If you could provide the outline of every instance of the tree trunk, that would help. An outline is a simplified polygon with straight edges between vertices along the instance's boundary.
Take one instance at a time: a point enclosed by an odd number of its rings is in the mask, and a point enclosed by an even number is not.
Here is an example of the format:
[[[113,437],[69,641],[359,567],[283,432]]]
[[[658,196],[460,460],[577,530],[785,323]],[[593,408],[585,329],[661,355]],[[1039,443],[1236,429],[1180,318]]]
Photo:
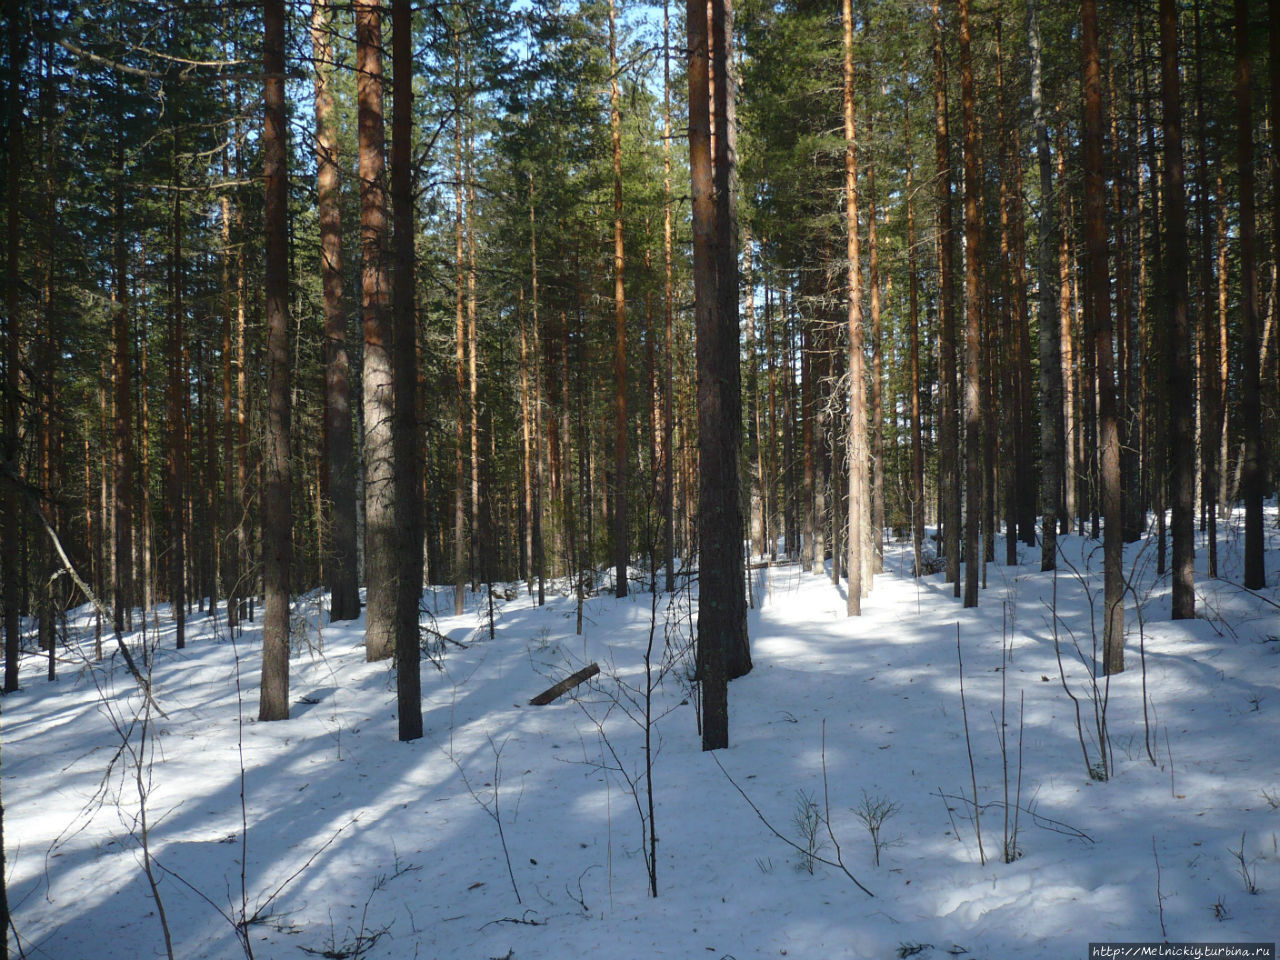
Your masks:
[[[132,604],[131,562],[133,531],[132,501],[134,488],[132,437],[132,379],[130,365],[132,351],[131,320],[128,297],[127,264],[123,226],[118,219],[123,213],[123,195],[121,189],[116,192],[113,306],[113,345],[112,368],[115,413],[114,430],[114,479],[116,494],[114,501],[114,548],[117,559],[113,588],[113,629],[118,639],[125,630],[128,611]]]
[[[421,704],[419,605],[422,594],[423,559],[420,450],[424,447],[417,421],[417,338],[415,308],[415,213],[412,176],[413,34],[410,0],[392,0],[393,135],[391,157],[391,197],[394,220],[393,336],[394,356],[393,380],[394,514],[398,536],[395,583],[395,648],[397,687],[398,740],[411,741],[423,735]]]
[[[358,619],[360,608],[358,588],[355,470],[350,401],[346,302],[343,286],[339,144],[333,118],[332,75],[329,0],[314,0],[312,34],[315,63],[315,132],[317,165],[317,199],[321,236],[321,267],[325,317],[324,338],[325,392],[324,437],[327,478],[326,507],[329,529],[324,569],[331,594],[330,621]]]
[[[381,10],[375,0],[359,0],[356,7],[358,91],[359,173],[361,181],[361,233],[363,258],[362,307],[364,338],[364,373],[363,378],[366,545],[365,552],[367,602],[366,617],[366,657],[371,661],[386,659],[393,654],[397,611],[396,568],[399,518],[395,515],[394,409],[393,328],[389,310],[391,293],[387,262],[388,244],[384,127]]]
[[[1203,39],[1200,2],[1194,4],[1197,147],[1197,214],[1199,238],[1199,256],[1200,296],[1197,327],[1201,345],[1199,390],[1201,435],[1201,493],[1205,532],[1208,547],[1207,572],[1210,579],[1218,576],[1217,524],[1218,500],[1218,453],[1221,441],[1221,411],[1223,384],[1219,379],[1218,341],[1214,293],[1213,219],[1210,207],[1203,74]]]
[[[453,566],[455,616],[463,614],[467,568],[466,507],[466,438],[467,418],[464,236],[464,192],[462,57],[460,37],[455,37],[455,208],[455,384],[457,404],[455,439],[454,516],[454,543]]]
[[[1042,46],[1036,0],[1028,0],[1027,9],[1029,46],[1031,58],[1031,95],[1040,185],[1040,208],[1038,214],[1038,317],[1041,403],[1041,443],[1042,473],[1040,495],[1042,518],[1041,571],[1055,570],[1058,516],[1064,472],[1063,392],[1059,320],[1054,301],[1055,280],[1054,259],[1057,246],[1057,224],[1048,130],[1044,112],[1042,86]]]
[[[487,533],[482,516],[487,503],[488,488],[481,489],[481,448],[478,362],[479,346],[476,257],[476,235],[473,221],[475,205],[474,145],[475,130],[473,122],[466,126],[465,147],[462,178],[466,196],[464,211],[464,230],[466,238],[466,325],[468,364],[468,390],[470,457],[470,576],[473,591],[478,588],[478,582],[491,560],[485,539]],[[469,100],[473,102],[470,47],[464,49],[464,68]]]
[[[1266,584],[1262,508],[1264,486],[1260,388],[1260,342],[1258,325],[1253,140],[1251,98],[1251,66],[1249,50],[1249,6],[1247,0],[1235,0],[1236,103],[1237,107],[1237,158],[1239,174],[1239,215],[1242,313],[1241,332],[1242,383],[1241,388],[1241,428],[1244,440],[1242,477],[1245,504],[1244,587],[1260,591]]]
[[[188,453],[186,438],[184,398],[188,389],[188,374],[183,346],[184,336],[184,273],[182,255],[182,194],[177,166],[178,134],[174,128],[172,174],[174,178],[171,271],[172,307],[167,354],[168,396],[168,451],[167,478],[169,598],[175,625],[177,650],[185,648],[186,588],[186,553],[184,539],[186,501],[186,464]]]
[[[615,393],[613,515],[613,536],[616,597],[622,598],[628,595],[627,571],[629,560],[628,490],[627,379],[627,329],[624,279],[625,259],[624,253],[621,124],[616,36],[616,2],[609,0],[610,107],[613,178],[614,233],[613,237],[615,346],[613,371]]]
[[[1120,471],[1120,447],[1112,366],[1113,342],[1108,269],[1108,250],[1104,206],[1102,104],[1096,0],[1082,0],[1085,201],[1086,207],[1086,257],[1097,380],[1100,475],[1104,528],[1104,672],[1109,675],[1124,670],[1123,642],[1124,638],[1123,508]]]
[[[542,355],[540,344],[539,303],[539,285],[536,219],[533,190],[533,176],[530,172],[530,247],[531,269],[531,299],[534,376],[533,381],[534,392],[531,417],[535,466],[533,472],[531,498],[531,560],[538,583],[538,606],[545,604],[545,550],[543,541],[542,518],[543,465],[542,448]]]
[[[846,610],[848,616],[860,615],[869,519],[864,354],[864,327],[861,306],[861,288],[856,176],[857,170],[853,60],[853,13],[851,0],[842,0],[843,66],[843,115],[845,148],[844,175],[846,245],[846,279],[849,376],[848,444],[849,450],[847,573],[848,580]]]
[[[8,152],[6,192],[6,250],[4,296],[6,317],[3,454],[6,466],[13,473],[3,485],[3,543],[0,548],[0,577],[3,581],[5,648],[4,693],[19,690],[19,662],[21,654],[20,593],[22,528],[19,516],[21,502],[17,482],[20,477],[18,435],[20,384],[20,247],[21,174],[23,162],[23,128],[21,78],[27,32],[17,24],[24,5],[18,0],[7,0],[6,11],[9,22],[8,41],[9,69],[6,101]]]
[[[265,455],[267,482],[264,491],[263,575],[265,594],[262,671],[259,720],[271,721],[289,718],[289,662],[290,634],[289,579],[291,559],[291,498],[288,309],[287,214],[288,185],[285,92],[285,0],[266,0],[264,7],[264,47],[265,99],[263,142],[266,186],[265,191],[264,228],[266,243],[265,278],[266,312],[267,406]]]
[[[903,97],[903,122],[905,161],[905,193],[907,237],[908,303],[910,386],[911,393],[910,404],[912,457],[911,482],[911,510],[913,553],[913,576],[924,576],[923,551],[925,515],[924,461],[921,410],[919,290],[916,254],[916,229],[913,199],[913,182],[914,164],[911,148],[911,129],[908,96]],[[903,58],[903,90],[907,95],[911,91],[906,53],[904,49]]]
[[[722,522],[708,516],[706,522],[715,525],[717,566],[723,565],[715,576],[723,576],[723,585],[712,593],[726,604],[726,674],[729,681],[748,674],[752,668],[747,631],[745,585],[742,552],[744,528],[739,470],[742,439],[737,202],[736,99],[733,54],[733,0],[711,0],[710,23],[712,38],[710,74],[715,80],[713,109],[716,281],[716,324],[713,388],[720,396],[712,403],[720,421],[711,420],[719,464],[711,469],[718,474],[715,497],[721,498]],[[707,582],[705,565],[700,573],[700,597]],[[704,456],[699,459],[704,471],[708,462]]]
[[[673,594],[675,587],[674,557],[675,553],[674,508],[674,454],[673,368],[674,354],[673,323],[674,290],[673,273],[673,234],[671,180],[671,138],[670,25],[669,0],[663,0],[663,65],[664,87],[663,130],[664,207],[663,249],[664,253],[664,345],[665,373],[662,396],[663,414],[663,464],[662,511],[665,581],[665,592]]]
[[[1171,429],[1168,450],[1172,468],[1173,515],[1172,530],[1173,570],[1172,618],[1189,619],[1195,615],[1194,556],[1195,443],[1194,378],[1188,308],[1187,275],[1188,268],[1181,96],[1178,57],[1178,18],[1175,0],[1159,0],[1162,77],[1162,109],[1165,157],[1164,164],[1166,291],[1169,312],[1168,325],[1171,340],[1169,393]]]
[[[959,0],[958,6],[964,153],[965,273],[965,419],[966,467],[965,492],[966,567],[963,605],[970,608],[978,605],[978,577],[983,555],[979,536],[982,484],[980,379],[981,311],[979,280],[979,249],[978,170],[974,84],[970,50],[969,0]]]
[[[999,330],[998,343],[989,350],[991,370],[998,366],[1001,398],[997,414],[995,405],[988,408],[1000,424],[1000,473],[1003,489],[1003,516],[1005,528],[1006,566],[1014,566],[1018,563],[1017,516],[1021,461],[1018,422],[1021,418],[1020,405],[1016,396],[1018,359],[1013,327],[1014,282],[1011,211],[1013,182],[1004,80],[1003,35],[1003,13],[998,3],[994,13],[999,188],[998,193],[998,213],[1000,233],[999,281],[994,292],[999,301]],[[994,389],[995,378],[989,377]]]
[[[736,549],[729,559],[723,556],[724,528],[730,525],[739,491],[725,480],[737,458],[726,464],[722,448],[729,427],[720,376],[723,363],[717,293],[716,204],[711,144],[710,61],[710,27],[705,0],[689,0],[687,11],[689,62],[689,131],[694,253],[695,317],[697,353],[700,473],[698,516],[699,562],[699,606],[697,630],[697,675],[701,686],[703,751],[728,747],[727,661],[729,643],[735,628],[730,569],[738,569]],[[725,0],[710,0],[717,7]]]
[[[939,443],[939,483],[941,490],[942,509],[940,519],[944,537],[942,545],[946,560],[946,580],[954,584],[955,596],[960,597],[961,483],[959,469],[959,415],[956,391],[957,375],[955,299],[954,292],[954,236],[951,207],[952,201],[950,139],[947,111],[947,83],[943,41],[943,23],[938,0],[934,0],[932,10],[934,25],[933,55],[935,71],[935,149],[937,180],[937,222],[940,295],[940,377],[941,425]]]
[[[870,574],[880,573],[883,569],[883,533],[885,518],[884,483],[884,372],[881,318],[881,298],[879,268],[879,246],[876,222],[878,218],[875,179],[875,163],[867,167],[869,267],[869,288],[871,320],[871,339],[872,365],[870,389],[872,431],[870,453],[872,472],[870,487],[870,524],[868,534]],[[867,126],[867,139],[874,141],[872,118],[869,111]],[[873,580],[869,575],[862,587],[869,591]]]

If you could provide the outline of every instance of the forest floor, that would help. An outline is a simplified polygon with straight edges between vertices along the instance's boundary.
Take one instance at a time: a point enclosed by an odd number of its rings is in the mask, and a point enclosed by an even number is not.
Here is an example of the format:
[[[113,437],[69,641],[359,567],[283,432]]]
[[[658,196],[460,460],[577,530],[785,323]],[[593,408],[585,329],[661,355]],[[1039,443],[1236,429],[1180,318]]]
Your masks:
[[[983,960],[1086,958],[1090,941],[1274,942],[1280,935],[1280,548],[1274,506],[1267,511],[1269,587],[1259,596],[1240,590],[1240,522],[1223,525],[1220,580],[1198,582],[1198,619],[1171,622],[1168,577],[1158,578],[1153,542],[1129,547],[1126,670],[1108,681],[1091,679],[1101,607],[1101,547],[1092,541],[1064,537],[1058,575],[1040,573],[1038,549],[1023,549],[1018,567],[990,563],[979,609],[963,610],[940,575],[912,579],[908,545],[892,543],[860,618],[846,619],[843,588],[788,563],[754,571],[750,632],[755,669],[730,685],[730,749],[701,752],[687,658],[691,619],[689,594],[589,597],[577,636],[575,602],[557,586],[540,609],[524,594],[495,602],[496,638],[489,639],[487,598],[471,594],[466,615],[452,616],[452,590],[426,591],[432,662],[423,661],[424,739],[397,743],[393,667],[365,661],[361,622],[322,626],[323,596],[298,600],[290,722],[256,723],[261,628],[252,623],[233,641],[222,618],[192,617],[186,649],[177,652],[166,615],[145,639],[157,707],[148,710],[118,655],[92,662],[93,624],[86,608],[74,612],[57,683],[47,683],[36,652],[23,661],[23,691],[4,697],[3,786],[9,898],[27,958],[127,960],[165,956],[164,925],[177,958],[244,958],[273,958],[694,958],[903,958]],[[653,637],[652,777],[658,897],[649,896],[644,730],[645,651]],[[546,686],[593,661],[603,672],[547,707],[527,705]],[[1104,781],[1097,721],[1107,732]]]

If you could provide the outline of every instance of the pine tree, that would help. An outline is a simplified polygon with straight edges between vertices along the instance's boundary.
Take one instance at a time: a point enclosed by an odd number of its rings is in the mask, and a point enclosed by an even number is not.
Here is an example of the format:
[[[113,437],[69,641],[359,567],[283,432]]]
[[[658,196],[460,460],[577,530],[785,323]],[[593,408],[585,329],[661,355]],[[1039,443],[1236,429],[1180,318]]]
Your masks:
[[[290,581],[292,514],[290,443],[288,260],[287,203],[288,185],[285,95],[285,0],[265,0],[264,5],[264,117],[263,140],[265,179],[264,233],[266,244],[266,275],[267,441],[266,458],[267,482],[264,491],[263,577],[265,592],[262,671],[259,719],[265,721],[289,719]]]

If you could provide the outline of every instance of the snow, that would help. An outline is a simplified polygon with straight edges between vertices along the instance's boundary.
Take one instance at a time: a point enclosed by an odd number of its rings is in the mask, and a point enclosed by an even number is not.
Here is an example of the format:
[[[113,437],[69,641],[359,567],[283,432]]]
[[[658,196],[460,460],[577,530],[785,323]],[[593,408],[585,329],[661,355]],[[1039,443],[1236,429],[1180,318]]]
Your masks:
[[[168,716],[149,713],[118,656],[94,663],[89,608],[74,610],[59,681],[49,685],[33,653],[23,669],[24,690],[4,698],[4,792],[9,898],[27,957],[128,960],[166,955],[141,843],[140,793],[145,793],[149,851],[176,957],[245,957],[233,923],[244,914],[254,957],[533,958],[1062,958],[1086,956],[1089,941],[1274,941],[1280,928],[1280,657],[1275,510],[1268,517],[1270,587],[1257,597],[1239,588],[1239,526],[1223,529],[1221,580],[1198,582],[1198,620],[1170,622],[1168,577],[1156,579],[1153,544],[1129,546],[1126,672],[1101,683],[1113,767],[1109,781],[1090,779],[1055,652],[1054,627],[1086,736],[1095,728],[1086,660],[1094,654],[1089,599],[1101,619],[1100,545],[1067,536],[1058,577],[1039,572],[1039,549],[1024,549],[1019,567],[990,564],[979,609],[963,610],[940,575],[912,580],[908,545],[893,542],[860,618],[845,618],[843,588],[788,563],[757,571],[750,624],[755,670],[730,685],[730,749],[702,754],[688,679],[689,595],[591,596],[577,637],[574,600],[553,589],[540,609],[526,595],[497,603],[496,638],[489,640],[485,597],[472,594],[467,614],[452,617],[451,590],[425,591],[426,622],[446,637],[423,663],[424,739],[397,743],[393,668],[364,660],[361,623],[327,624],[319,594],[298,600],[294,622],[308,625],[291,661],[292,720],[256,723],[260,626],[231,639],[221,618],[193,617],[185,651],[174,651],[167,610],[146,636],[156,701]],[[654,626],[654,789],[659,897],[650,898],[645,864],[642,696],[651,620]],[[817,857],[839,861],[876,896],[868,897],[836,866],[812,864],[767,827],[805,846],[796,814],[811,800],[841,846],[838,854],[819,819]],[[603,674],[548,707],[526,706],[530,697],[592,660]],[[979,863],[957,657],[957,626],[986,864]],[[880,800],[898,807],[883,823],[880,867],[857,811]],[[1019,801],[1016,860],[1002,862],[1006,770],[1010,805]],[[1258,894],[1248,893],[1234,849],[1240,849]],[[1008,760],[1001,762],[1000,715],[1004,714]]]

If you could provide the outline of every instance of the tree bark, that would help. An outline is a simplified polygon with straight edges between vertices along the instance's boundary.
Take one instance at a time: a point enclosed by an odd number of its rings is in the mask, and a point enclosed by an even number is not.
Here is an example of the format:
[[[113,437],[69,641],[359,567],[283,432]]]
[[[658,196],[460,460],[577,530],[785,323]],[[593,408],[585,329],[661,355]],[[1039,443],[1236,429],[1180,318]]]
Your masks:
[[[712,43],[710,73],[715,80],[713,110],[716,281],[717,327],[714,388],[718,392],[719,436],[711,441],[719,446],[716,484],[723,511],[723,525],[716,523],[715,536],[720,539],[714,551],[723,565],[723,602],[727,605],[725,670],[729,681],[748,674],[752,668],[746,621],[747,614],[742,550],[744,525],[739,476],[742,442],[738,250],[736,124],[736,95],[733,56],[733,0],[711,0],[710,21]],[[706,458],[699,460],[706,470]]]
[[[664,202],[663,248],[664,258],[664,348],[665,374],[662,393],[663,439],[662,462],[663,475],[662,506],[665,582],[666,593],[673,593],[675,588],[674,471],[674,443],[673,376],[674,362],[673,309],[674,304],[672,199],[671,186],[671,138],[670,25],[669,0],[663,0],[663,75],[664,79],[663,136]]]
[[[358,588],[355,468],[350,402],[350,367],[346,343],[347,321],[342,252],[339,144],[333,120],[334,101],[330,86],[333,73],[330,41],[330,0],[314,0],[312,34],[315,65],[315,130],[317,169],[317,199],[321,236],[321,268],[325,316],[324,339],[325,390],[324,439],[327,477],[326,508],[329,524],[324,570],[331,594],[330,621],[358,619],[360,608]]]
[[[1108,249],[1104,207],[1102,100],[1096,0],[1082,0],[1082,33],[1084,120],[1084,162],[1086,218],[1086,258],[1097,380],[1098,432],[1102,513],[1104,524],[1104,671],[1108,676],[1124,670],[1124,639],[1123,508],[1120,471],[1120,449],[1112,359],[1114,349],[1108,271]]]
[[[114,501],[114,548],[117,559],[113,587],[113,629],[118,638],[126,629],[127,614],[132,604],[133,588],[131,584],[133,523],[132,501],[134,488],[132,437],[132,379],[130,365],[132,350],[131,321],[126,273],[127,263],[123,225],[118,221],[123,212],[123,191],[117,188],[115,217],[113,308],[113,343],[112,370],[114,393],[114,479],[116,494]]]
[[[981,316],[979,248],[980,230],[978,203],[978,167],[974,83],[970,49],[970,0],[959,0],[958,6],[964,153],[965,277],[965,433],[966,457],[965,498],[966,565],[963,606],[970,607],[978,606],[979,571],[983,562],[980,528],[982,481],[980,376]]]
[[[697,675],[701,686],[703,751],[728,747],[727,654],[733,627],[733,600],[727,596],[731,577],[726,567],[737,567],[735,555],[731,564],[722,556],[723,526],[729,525],[738,489],[725,483],[726,465],[722,449],[727,416],[723,406],[722,359],[716,287],[716,205],[711,144],[710,85],[710,28],[706,1],[689,0],[687,8],[689,63],[689,132],[693,233],[700,470],[698,524],[700,578],[697,633]],[[724,0],[710,0],[717,6]]]
[[[910,404],[912,459],[911,480],[911,511],[914,566],[913,573],[917,577],[924,576],[923,551],[925,516],[924,459],[921,409],[919,287],[916,254],[916,228],[913,199],[913,185],[914,163],[911,148],[911,131],[909,105],[911,90],[905,49],[903,55],[903,123],[905,158],[905,194],[907,237],[908,304],[910,384],[911,393]]]
[[[1055,280],[1054,259],[1058,242],[1052,166],[1047,122],[1044,115],[1042,84],[1042,45],[1039,23],[1039,13],[1035,0],[1027,0],[1028,41],[1031,59],[1031,96],[1040,186],[1040,208],[1038,212],[1038,318],[1041,404],[1041,447],[1042,469],[1040,496],[1042,521],[1041,571],[1050,571],[1056,568],[1057,530],[1064,472],[1063,391],[1060,346],[1059,314],[1054,304]]]
[[[263,142],[266,187],[264,207],[267,389],[267,404],[265,456],[267,480],[264,492],[263,578],[265,591],[262,670],[259,721],[271,721],[289,718],[289,662],[290,634],[289,583],[291,556],[292,505],[291,500],[288,297],[287,170],[285,87],[285,0],[265,0],[264,5],[264,119]]]
[[[1235,0],[1234,13],[1236,66],[1237,158],[1239,174],[1239,215],[1241,279],[1241,348],[1242,370],[1241,397],[1241,429],[1244,441],[1242,478],[1245,504],[1244,587],[1256,590],[1264,588],[1266,583],[1262,507],[1264,479],[1260,391],[1260,346],[1257,299],[1255,197],[1251,92],[1251,63],[1249,51],[1249,6],[1247,0]]]
[[[627,328],[624,277],[625,261],[623,227],[622,155],[616,27],[616,2],[610,0],[609,18],[610,96],[610,118],[613,172],[613,198],[614,230],[613,241],[615,342],[614,347],[614,439],[613,536],[616,597],[622,598],[628,595],[629,532],[628,507],[629,478],[628,472],[627,395]]]
[[[397,612],[396,565],[399,519],[395,513],[394,411],[393,326],[390,316],[391,287],[388,272],[388,233],[386,187],[381,12],[376,0],[358,0],[356,5],[359,168],[361,183],[361,233],[363,260],[362,305],[364,343],[363,405],[364,409],[366,619],[366,657],[371,661],[386,659],[393,654]]]
[[[1194,3],[1197,152],[1196,156],[1200,294],[1197,328],[1201,344],[1199,390],[1201,436],[1200,440],[1201,472],[1200,484],[1205,534],[1208,549],[1207,572],[1210,579],[1218,576],[1217,524],[1218,498],[1218,455],[1221,439],[1221,411],[1223,385],[1219,380],[1218,340],[1215,307],[1213,236],[1213,219],[1210,205],[1203,75],[1203,38],[1200,3]]]
[[[884,474],[884,368],[877,222],[878,216],[874,162],[867,167],[869,268],[869,295],[871,319],[871,340],[872,368],[870,381],[872,432],[870,450],[871,475],[870,490],[870,521],[868,533],[868,558],[871,567],[863,585],[868,592],[873,583],[872,575],[883,571],[883,531],[885,520]],[[866,126],[868,139],[875,142],[870,110]]]
[[[182,250],[182,189],[174,189],[173,196],[171,271],[171,313],[166,363],[168,380],[167,467],[168,547],[167,552],[169,596],[175,627],[177,649],[185,648],[186,586],[185,514],[187,505],[186,486],[188,447],[186,440],[186,406],[184,398],[188,389],[188,375],[184,347],[184,270]],[[172,174],[175,188],[180,186],[177,165],[178,135],[176,126],[173,131]]]
[[[391,157],[391,197],[394,220],[394,262],[393,297],[394,388],[393,419],[395,521],[398,534],[394,640],[397,681],[398,740],[411,741],[423,735],[421,703],[419,605],[422,594],[423,555],[420,451],[424,447],[417,420],[417,337],[415,307],[415,213],[412,172],[413,42],[411,0],[392,0],[393,135]]]
[[[1169,390],[1171,430],[1168,455],[1173,468],[1172,488],[1172,615],[1175,620],[1195,617],[1194,552],[1195,448],[1194,371],[1191,352],[1191,333],[1188,308],[1187,275],[1188,267],[1181,95],[1178,56],[1178,18],[1176,0],[1159,0],[1164,148],[1164,187],[1166,279],[1171,347],[1168,358],[1170,373]]]
[[[934,25],[935,149],[937,180],[937,226],[940,296],[940,392],[941,420],[939,444],[939,483],[941,490],[942,509],[940,519],[943,530],[942,546],[946,561],[946,580],[954,584],[955,596],[960,597],[961,480],[959,470],[959,415],[956,391],[957,375],[955,299],[954,288],[954,235],[952,219],[952,178],[947,101],[947,82],[943,40],[943,22],[938,0],[933,1],[932,12]]]
[[[849,448],[847,578],[846,612],[848,616],[860,615],[869,519],[864,354],[864,327],[861,305],[861,288],[856,176],[857,172],[853,57],[853,13],[851,0],[842,0],[843,70],[844,182],[846,245],[846,280],[849,378],[848,444]]]
[[[453,566],[455,616],[463,614],[467,568],[466,505],[466,436],[467,422],[465,294],[464,239],[464,191],[462,57],[460,36],[455,36],[455,187],[454,191],[455,209],[455,384],[457,405],[455,433],[454,543]]]

